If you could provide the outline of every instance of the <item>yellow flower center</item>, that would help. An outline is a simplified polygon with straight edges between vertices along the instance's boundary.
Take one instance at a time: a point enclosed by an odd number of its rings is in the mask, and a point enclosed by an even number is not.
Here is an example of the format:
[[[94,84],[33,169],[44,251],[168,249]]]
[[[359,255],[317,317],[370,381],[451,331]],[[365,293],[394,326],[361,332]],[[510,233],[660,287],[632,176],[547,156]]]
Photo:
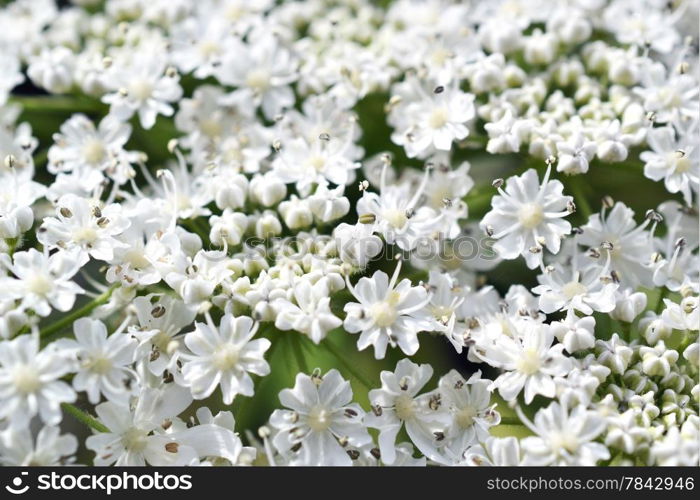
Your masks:
[[[539,371],[541,364],[541,360],[539,355],[537,351],[533,349],[527,349],[522,352],[520,359],[517,361],[516,366],[517,370],[527,375],[531,375]]]
[[[528,229],[536,228],[541,223],[544,218],[544,214],[542,206],[539,203],[534,202],[525,204],[518,210],[518,218],[521,225]]]

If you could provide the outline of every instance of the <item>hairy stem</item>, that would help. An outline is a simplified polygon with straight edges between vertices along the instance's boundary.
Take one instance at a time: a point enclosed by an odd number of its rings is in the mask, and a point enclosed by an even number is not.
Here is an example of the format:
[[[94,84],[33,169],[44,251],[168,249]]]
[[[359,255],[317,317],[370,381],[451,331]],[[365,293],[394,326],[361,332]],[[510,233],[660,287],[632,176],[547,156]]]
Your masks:
[[[108,302],[113,292],[116,288],[116,285],[114,285],[87,304],[67,315],[50,325],[40,331],[40,338],[44,340],[48,339],[54,335],[59,333],[73,324],[74,321],[90,314],[96,308]]]
[[[75,406],[71,404],[67,403],[62,403],[61,408],[66,412],[85,425],[99,432],[106,433],[111,431],[107,427],[96,419],[81,410]]]

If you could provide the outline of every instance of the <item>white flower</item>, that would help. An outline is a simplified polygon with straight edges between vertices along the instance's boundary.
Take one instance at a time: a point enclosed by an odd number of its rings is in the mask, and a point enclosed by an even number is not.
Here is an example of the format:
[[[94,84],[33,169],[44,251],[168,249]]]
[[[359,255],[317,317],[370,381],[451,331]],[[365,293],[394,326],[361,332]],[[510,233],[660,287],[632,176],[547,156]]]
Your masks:
[[[439,393],[418,394],[433,375],[433,368],[427,364],[418,365],[407,359],[403,359],[397,363],[395,372],[381,371],[382,388],[370,390],[369,397],[373,412],[366,414],[365,425],[379,430],[378,443],[383,463],[392,465],[396,457],[396,437],[403,426],[414,445],[427,457],[434,460],[440,457],[434,432],[439,432],[449,421],[449,417],[441,406]]]
[[[571,271],[561,266],[551,267],[538,277],[540,285],[532,288],[532,292],[539,295],[539,309],[548,314],[560,310],[572,311],[576,310],[589,315],[594,311],[609,312],[616,308],[615,293],[619,285],[607,276],[609,263],[601,268],[593,263],[581,270],[577,270],[574,258]]]
[[[54,144],[50,147],[48,155],[49,162],[47,167],[51,173],[73,172],[86,181],[82,183],[86,191],[93,191],[103,180],[103,171],[121,185],[136,174],[130,164],[136,159],[135,153],[126,153],[124,147],[131,133],[130,125],[119,121],[109,116],[105,117],[96,128],[90,119],[81,114],[76,114],[62,124],[59,134],[54,135]]]
[[[680,330],[698,331],[700,328],[700,302],[698,296],[689,296],[683,298],[679,304],[668,299],[664,299],[664,303],[665,307],[661,315],[661,318],[669,327]]]
[[[700,151],[690,139],[696,134],[692,131],[679,139],[676,139],[673,128],[668,127],[652,128],[647,135],[647,142],[653,151],[646,151],[640,154],[640,159],[645,162],[644,175],[655,181],[663,180],[667,190],[672,193],[681,192],[687,205],[692,204],[692,192],[697,193],[700,188]]]
[[[5,105],[8,96],[13,88],[24,81],[24,77],[21,71],[20,62],[16,56],[8,51],[4,51],[0,56],[0,74],[2,75],[0,78],[0,105]]]
[[[309,207],[311,211],[317,219],[324,223],[330,222],[344,216],[349,212],[350,206],[349,200],[344,195],[345,186],[341,185],[329,190],[327,183],[319,183],[313,195],[308,198]]]
[[[291,464],[300,465],[348,466],[352,464],[352,460],[344,448],[348,444],[354,447],[360,447],[369,443],[371,439],[362,422],[365,413],[359,405],[352,403],[352,390],[349,382],[343,379],[338,370],[331,370],[321,377],[318,373],[312,376],[300,373],[296,376],[294,389],[283,389],[279,395],[280,402],[288,409],[274,411],[270,418],[270,424],[279,431],[273,438],[273,445],[280,453],[290,455]]]
[[[229,245],[235,246],[241,243],[242,238],[248,227],[249,220],[246,214],[239,212],[235,212],[227,207],[220,216],[214,215],[210,217],[209,222],[211,226],[209,237],[211,242],[216,245],[223,246],[225,243]]]
[[[192,353],[183,353],[181,357],[184,362],[182,369],[184,380],[192,390],[193,398],[203,399],[211,395],[217,387],[221,386],[224,404],[231,404],[237,394],[252,396],[254,392],[253,381],[249,373],[263,376],[270,372],[270,368],[262,355],[268,350],[271,344],[266,338],[251,340],[257,331],[257,326],[250,317],[234,317],[230,314],[224,314],[218,328],[208,316],[207,323],[195,323],[195,330],[185,335],[185,343]]]
[[[488,134],[489,138],[486,148],[488,152],[493,154],[514,152],[518,152],[522,143],[529,134],[533,126],[532,120],[514,117],[511,109],[507,109],[499,120],[492,123],[488,123],[484,126]]]
[[[356,267],[363,269],[367,267],[368,263],[380,253],[384,246],[382,240],[373,234],[373,226],[368,224],[359,223],[355,225],[351,225],[343,223],[335,228],[333,234],[340,257],[342,261]]]
[[[697,416],[692,416],[679,428],[674,426],[670,427],[664,437],[652,445],[651,453],[657,465],[666,466],[689,466],[696,467],[699,461],[699,455],[697,443],[700,438],[700,423]]]
[[[651,285],[652,272],[649,264],[652,251],[652,240],[644,229],[650,223],[648,218],[641,226],[636,226],[633,216],[634,212],[622,203],[618,201],[608,214],[605,206],[601,212],[590,217],[587,224],[582,227],[582,233],[579,237],[580,244],[596,248],[603,246],[609,247],[610,263],[610,268],[616,272],[617,279],[625,286],[635,287],[640,284],[645,285]]]
[[[644,100],[643,105],[645,110],[654,114],[654,120],[659,123],[669,123],[682,128],[685,124],[697,121],[700,116],[698,109],[698,95],[700,91],[695,78],[689,74],[669,70],[660,62],[647,64],[643,74],[642,86],[634,89]]]
[[[88,318],[82,318],[74,322],[73,327],[75,339],[60,339],[55,345],[60,347],[64,352],[69,353],[76,357],[78,363],[75,375],[73,379],[73,387],[80,392],[85,391],[91,404],[97,404],[102,393],[108,400],[122,404],[127,404],[130,394],[126,384],[133,374],[128,367],[134,360],[134,354],[137,346],[134,338],[130,335],[118,331],[108,336],[107,329],[101,321]]]
[[[317,344],[327,335],[328,331],[341,326],[343,322],[330,311],[330,303],[328,279],[324,277],[312,284],[308,279],[301,279],[294,285],[293,292],[294,303],[286,299],[277,299],[271,305],[276,310],[275,326],[282,330],[294,330],[310,337],[313,342]]]
[[[475,116],[474,95],[462,92],[455,84],[446,86],[440,85],[435,87],[432,92],[426,91],[418,81],[408,82],[410,89],[404,98],[407,102],[393,114],[401,113],[401,126],[397,126],[397,130],[392,136],[392,140],[397,144],[404,146],[409,157],[424,156],[426,152],[437,150],[449,151],[453,142],[461,140],[467,137],[469,133],[468,124]]]
[[[270,120],[284,109],[292,107],[295,100],[290,84],[297,79],[297,62],[291,52],[281,45],[280,40],[271,33],[257,33],[248,43],[236,42],[226,52],[220,64],[215,72],[215,76],[224,84],[239,87],[222,101],[228,103],[252,101],[255,106],[261,106],[265,116]]]
[[[547,407],[538,411],[532,424],[521,414],[521,418],[538,437],[525,437],[520,443],[524,452],[524,464],[533,466],[556,465],[567,465],[592,466],[610,457],[610,453],[605,445],[593,441],[605,430],[606,424],[604,418],[594,411],[587,410],[585,406],[577,406],[570,411],[554,401]]]
[[[86,447],[96,453],[94,460],[95,465],[138,466],[150,465],[157,466],[182,466],[196,463],[203,457],[221,457],[235,463],[240,455],[240,440],[231,430],[212,423],[203,424],[181,430],[172,430],[173,420],[193,402],[189,390],[170,383],[160,388],[144,388],[139,397],[133,410],[126,406],[108,402],[98,405],[95,410],[101,423],[107,427],[108,431],[95,434],[87,438]]]
[[[49,425],[57,425],[62,419],[60,403],[75,401],[76,395],[72,388],[60,379],[70,371],[71,367],[63,355],[51,346],[40,351],[38,335],[32,334],[20,336],[14,339],[0,342],[0,393],[4,402],[0,409],[0,418],[5,419],[11,428],[20,428],[28,426],[32,417],[38,414],[43,422]]]
[[[428,182],[429,172],[426,172],[421,183],[417,189],[412,189],[408,184],[387,185],[386,177],[388,168],[386,163],[382,171],[379,194],[365,190],[362,197],[357,203],[357,211],[360,222],[371,225],[374,231],[380,233],[389,244],[395,243],[403,250],[413,250],[421,238],[432,236],[439,226],[440,216],[431,208],[427,206],[417,206]]]
[[[579,319],[575,314],[569,311],[566,317],[563,321],[552,322],[551,327],[553,335],[563,344],[568,353],[590,349],[595,345],[595,319],[591,316],[587,316]]]
[[[6,466],[57,466],[71,463],[75,460],[73,456],[78,447],[78,441],[73,434],[60,434],[60,427],[44,426],[39,431],[34,439],[29,428],[14,429],[10,428],[0,433],[0,463]]]
[[[502,369],[503,373],[491,385],[499,390],[500,395],[507,401],[513,401],[524,388],[524,399],[527,404],[531,403],[535,395],[539,394],[552,399],[555,394],[555,385],[552,377],[565,375],[571,370],[571,362],[562,352],[564,344],[553,344],[554,334],[550,326],[530,321],[522,324],[523,330],[515,333],[515,339],[505,335],[498,336],[491,345],[485,346],[485,352],[476,351],[476,356],[491,365]]]
[[[70,194],[61,197],[57,203],[56,216],[45,218],[38,233],[38,239],[44,244],[53,248],[57,247],[70,250],[77,249],[82,263],[86,262],[90,256],[99,260],[110,261],[114,255],[114,249],[118,247],[125,248],[126,244],[114,238],[129,227],[130,221],[121,214],[121,206],[117,204],[102,206],[101,202],[96,202]]]
[[[465,452],[463,461],[460,464],[471,466],[504,466],[513,467],[522,465],[522,455],[520,447],[520,441],[514,437],[490,437],[480,445],[476,445],[470,448]]]
[[[563,184],[557,180],[549,180],[550,169],[549,167],[540,186],[535,169],[530,169],[520,176],[508,178],[506,189],[498,188],[499,195],[492,198],[492,210],[486,214],[480,223],[480,227],[497,240],[493,248],[503,259],[516,259],[520,254],[524,257],[529,268],[536,268],[542,261],[543,247],[556,254],[560,249],[562,237],[571,232],[571,224],[561,219],[573,212],[572,197],[563,195]]]
[[[28,251],[18,252],[13,255],[13,262],[9,262],[9,256],[5,255],[0,261],[16,278],[0,278],[3,297],[15,300],[21,300],[19,308],[23,310],[28,309],[32,310],[41,316],[48,316],[53,308],[60,311],[68,311],[73,307],[76,295],[85,292],[82,288],[71,280],[80,268],[81,263],[73,252],[57,252],[49,256],[47,252],[41,253],[31,247]]]
[[[136,358],[147,365],[150,372],[158,376],[162,375],[164,370],[173,368],[179,357],[181,338],[177,336],[184,328],[192,323],[196,315],[194,308],[188,306],[178,299],[168,295],[151,294],[134,298],[132,304],[139,326],[134,325],[129,327],[129,332],[138,339],[139,343],[136,353]]]
[[[31,57],[27,72],[28,76],[39,86],[44,88],[53,93],[65,93],[70,90],[74,82],[75,54],[67,47],[60,46],[52,48],[44,48],[38,55]]]
[[[41,184],[28,180],[22,180],[18,175],[13,175],[8,178],[2,178],[0,185],[0,238],[7,239],[17,238],[31,228],[34,221],[34,214],[31,208],[32,204],[46,192],[46,188]]]
[[[557,142],[556,147],[558,155],[557,171],[572,174],[582,174],[588,172],[590,162],[596,154],[597,148],[596,144],[592,141],[588,140],[583,133],[577,132],[567,139],[569,140]]]
[[[500,416],[494,409],[495,404],[491,404],[490,380],[482,379],[479,371],[466,380],[454,369],[440,379],[438,387],[443,407],[449,412],[451,420],[441,436],[441,444],[445,444],[442,453],[459,461],[469,447],[489,437],[489,428],[500,423]]]
[[[354,287],[348,282],[348,287],[358,303],[347,303],[344,307],[345,314],[344,327],[348,332],[361,334],[357,344],[359,350],[363,350],[373,344],[376,359],[383,359],[388,345],[394,347],[398,345],[405,354],[412,355],[417,352],[419,345],[417,333],[424,330],[432,330],[433,326],[426,309],[429,299],[426,289],[421,286],[412,286],[411,280],[403,279],[397,284],[401,264],[400,260],[391,279],[383,271],[376,271],[371,278],[362,277]]]
[[[182,96],[182,91],[177,74],[166,71],[167,57],[160,51],[152,49],[131,54],[131,59],[116,59],[104,76],[104,84],[113,91],[103,96],[102,101],[110,105],[110,114],[120,120],[125,121],[137,113],[141,126],[146,129],[152,128],[155,123],[157,115],[171,116],[174,110],[170,103],[179,100]]]
[[[350,130],[345,137],[338,137],[324,136],[315,139],[310,142],[298,137],[282,144],[281,149],[273,163],[273,171],[282,182],[289,183],[295,183],[297,190],[303,194],[308,193],[312,184],[321,184],[325,182],[330,182],[337,185],[347,185],[354,179],[354,170],[359,168],[360,164],[354,160],[349,150],[353,145],[353,134]]]

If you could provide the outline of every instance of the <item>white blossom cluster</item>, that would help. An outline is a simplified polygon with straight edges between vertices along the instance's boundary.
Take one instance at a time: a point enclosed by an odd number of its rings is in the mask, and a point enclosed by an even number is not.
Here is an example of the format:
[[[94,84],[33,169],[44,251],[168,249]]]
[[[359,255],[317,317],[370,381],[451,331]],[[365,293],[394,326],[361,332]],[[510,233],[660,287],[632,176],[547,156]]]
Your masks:
[[[15,0],[0,9],[0,464],[11,465],[93,464],[100,465],[698,465],[700,447],[698,193],[700,189],[698,0],[400,0],[378,3],[367,0],[72,0]],[[287,386],[272,398],[259,388],[275,376]],[[464,253],[464,242],[477,242],[478,255]]]

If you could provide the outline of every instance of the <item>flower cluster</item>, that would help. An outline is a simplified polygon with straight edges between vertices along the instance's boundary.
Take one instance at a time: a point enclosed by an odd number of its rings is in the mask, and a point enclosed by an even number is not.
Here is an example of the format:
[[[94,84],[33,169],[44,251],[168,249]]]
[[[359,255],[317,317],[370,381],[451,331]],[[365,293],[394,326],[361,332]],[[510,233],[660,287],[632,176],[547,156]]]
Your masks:
[[[697,0],[628,0],[504,1],[398,0],[391,2],[312,0],[93,1],[16,0],[0,8],[0,464],[54,465],[86,460],[97,465],[699,465],[700,273],[699,269],[700,113]]]

